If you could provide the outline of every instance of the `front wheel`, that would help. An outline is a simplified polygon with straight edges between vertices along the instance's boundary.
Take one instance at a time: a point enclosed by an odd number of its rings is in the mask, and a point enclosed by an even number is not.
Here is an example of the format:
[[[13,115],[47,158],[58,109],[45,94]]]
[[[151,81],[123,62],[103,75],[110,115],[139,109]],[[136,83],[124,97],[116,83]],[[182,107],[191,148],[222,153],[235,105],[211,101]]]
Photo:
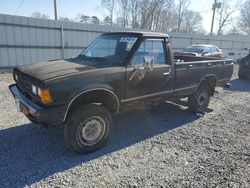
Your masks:
[[[64,138],[66,145],[71,151],[82,154],[93,152],[99,149],[105,145],[107,141],[112,123],[112,116],[106,108],[102,106],[92,104],[88,104],[72,112],[69,116],[66,122],[64,129]]]
[[[207,108],[209,104],[211,95],[211,91],[210,87],[206,84],[202,84],[198,89],[195,94],[191,95],[188,99],[188,101],[189,109],[194,112],[199,113],[204,112]]]

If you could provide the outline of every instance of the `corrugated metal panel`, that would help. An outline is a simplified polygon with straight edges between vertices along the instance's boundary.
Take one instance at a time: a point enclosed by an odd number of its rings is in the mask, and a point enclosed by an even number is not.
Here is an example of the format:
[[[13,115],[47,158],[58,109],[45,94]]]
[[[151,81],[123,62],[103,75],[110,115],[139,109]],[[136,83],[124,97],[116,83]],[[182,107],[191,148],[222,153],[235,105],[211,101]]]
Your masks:
[[[41,61],[45,61],[50,59],[67,58],[78,55],[82,51],[84,47],[86,47],[99,35],[104,32],[117,31],[121,31],[126,29],[101,25],[97,25],[77,23],[60,21],[37,19],[19,16],[4,15],[0,14],[0,67],[11,67],[35,63]],[[184,33],[170,33],[172,44],[174,49],[180,49],[192,44],[201,43],[213,44],[227,51],[232,50],[238,51],[246,47],[250,47],[250,36],[236,36],[232,35],[228,36],[208,36]],[[130,28],[125,30],[131,30]]]

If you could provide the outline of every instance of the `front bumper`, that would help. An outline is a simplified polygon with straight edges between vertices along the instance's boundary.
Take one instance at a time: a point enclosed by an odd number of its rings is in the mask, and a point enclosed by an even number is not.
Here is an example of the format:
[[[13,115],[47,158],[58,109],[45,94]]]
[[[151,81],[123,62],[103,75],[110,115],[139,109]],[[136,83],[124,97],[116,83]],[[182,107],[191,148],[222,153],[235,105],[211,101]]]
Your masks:
[[[29,119],[34,122],[40,123],[48,125],[61,125],[63,122],[64,115],[66,111],[66,106],[64,105],[53,106],[47,107],[43,107],[39,106],[31,101],[22,94],[18,88],[16,84],[14,84],[9,86],[9,88],[16,101],[18,104],[18,108],[20,112],[24,113],[28,119]]]

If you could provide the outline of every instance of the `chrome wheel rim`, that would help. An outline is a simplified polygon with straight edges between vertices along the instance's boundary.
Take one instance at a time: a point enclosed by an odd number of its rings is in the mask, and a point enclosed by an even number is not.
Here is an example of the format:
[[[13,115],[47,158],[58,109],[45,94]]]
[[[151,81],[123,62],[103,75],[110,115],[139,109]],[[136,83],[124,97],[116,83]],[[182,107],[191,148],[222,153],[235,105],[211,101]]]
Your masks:
[[[79,137],[82,144],[87,145],[93,145],[97,143],[103,136],[105,132],[106,126],[105,120],[102,117],[96,116],[89,118],[81,124],[79,132]]]

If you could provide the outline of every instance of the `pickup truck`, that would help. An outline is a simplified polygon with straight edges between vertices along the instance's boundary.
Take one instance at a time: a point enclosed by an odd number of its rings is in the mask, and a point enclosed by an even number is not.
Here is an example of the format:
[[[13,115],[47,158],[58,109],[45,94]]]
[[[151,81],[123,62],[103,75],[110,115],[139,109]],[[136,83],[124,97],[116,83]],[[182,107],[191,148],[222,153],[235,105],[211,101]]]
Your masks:
[[[175,98],[181,98],[188,97],[188,104],[191,111],[196,112],[204,112],[207,108],[211,97],[214,94],[216,86],[222,86],[229,81],[233,72],[233,61],[222,59],[218,60],[205,57],[184,56],[174,57],[171,46],[168,34],[149,32],[113,32],[100,35],[97,39],[92,42],[78,57],[62,60],[55,60],[17,67],[13,71],[13,76],[16,83],[9,86],[10,90],[14,97],[19,110],[32,122],[47,125],[58,125],[63,127],[65,144],[71,151],[83,154],[92,152],[104,146],[108,139],[114,116],[125,109],[134,108],[141,103],[145,103],[149,104],[164,101]]]

